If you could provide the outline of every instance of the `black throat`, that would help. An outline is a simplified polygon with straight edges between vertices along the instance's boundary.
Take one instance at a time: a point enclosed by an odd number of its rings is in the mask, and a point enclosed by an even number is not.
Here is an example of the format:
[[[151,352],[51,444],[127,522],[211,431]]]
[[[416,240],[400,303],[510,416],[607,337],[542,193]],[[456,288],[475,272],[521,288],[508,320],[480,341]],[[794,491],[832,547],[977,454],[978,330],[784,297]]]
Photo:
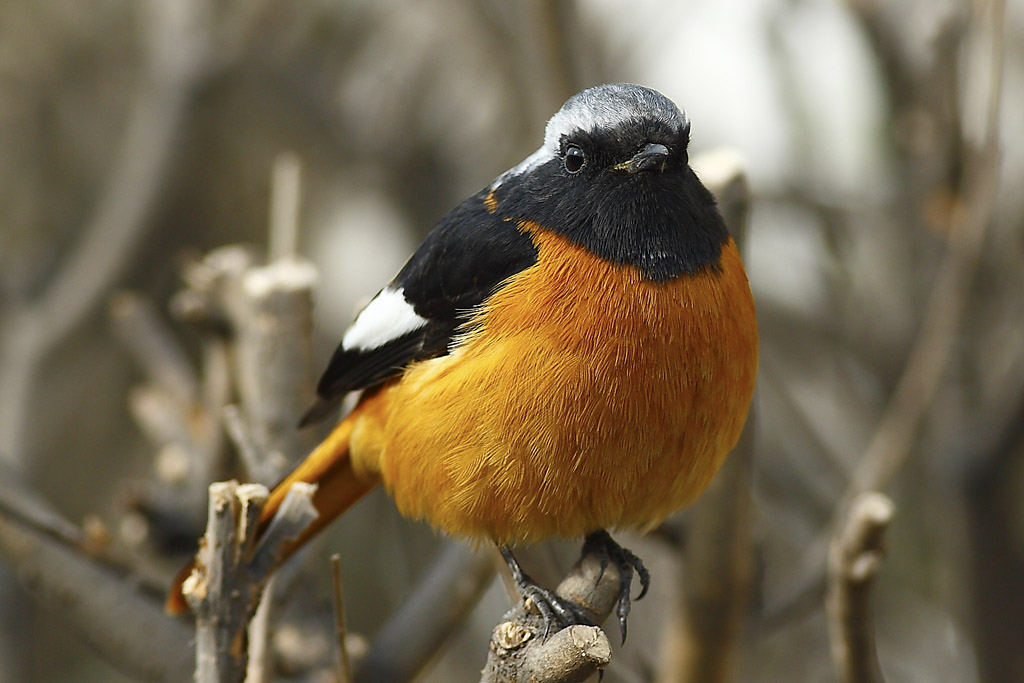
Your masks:
[[[530,221],[564,236],[598,256],[614,263],[636,266],[646,278],[655,281],[666,281],[684,274],[695,274],[709,269],[717,271],[722,248],[728,239],[728,232],[718,211],[713,197],[687,165],[684,157],[663,171],[648,171],[632,174],[604,169],[572,175],[565,172],[560,159],[555,158],[521,175],[507,177],[494,191],[498,214],[517,221]]]

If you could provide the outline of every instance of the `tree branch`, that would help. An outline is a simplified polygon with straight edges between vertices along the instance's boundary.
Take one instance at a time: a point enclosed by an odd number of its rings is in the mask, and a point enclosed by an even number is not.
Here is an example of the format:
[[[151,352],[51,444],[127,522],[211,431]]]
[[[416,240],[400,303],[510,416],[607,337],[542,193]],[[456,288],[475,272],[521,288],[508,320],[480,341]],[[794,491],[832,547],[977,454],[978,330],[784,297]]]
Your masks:
[[[299,536],[318,515],[312,501],[315,485],[297,483],[292,486],[267,530],[257,543],[257,524],[268,495],[267,488],[256,484],[240,485],[233,481],[211,484],[207,532],[201,545],[196,568],[183,585],[182,592],[196,616],[196,680],[200,683],[221,683],[244,680],[248,661],[247,627],[255,612],[264,588],[278,562],[282,547]]]
[[[862,492],[886,489],[911,454],[920,425],[931,408],[959,339],[959,333],[982,248],[992,220],[999,181],[999,138],[1004,56],[1004,0],[992,0],[989,21],[991,55],[987,64],[988,97],[982,144],[978,150],[969,142],[964,142],[964,167],[960,172],[960,195],[955,209],[950,211],[947,248],[933,282],[919,330],[893,392],[832,520],[805,551],[805,560],[791,591],[769,610],[777,618],[803,602],[808,595],[819,594],[824,584],[824,565],[830,536],[849,512],[851,503]],[[858,12],[873,5],[854,2]],[[880,20],[872,15],[867,17],[871,22]],[[959,139],[966,137],[958,130]]]
[[[605,668],[611,660],[611,648],[606,634],[597,626],[571,626],[544,639],[544,620],[532,604],[528,607],[521,603],[505,614],[493,631],[487,660],[480,683],[522,683],[540,681],[571,683],[584,680]],[[558,595],[579,605],[596,625],[603,623],[617,603],[619,594],[619,572],[613,563],[603,567],[598,555],[587,553],[577,562],[555,591]]]
[[[195,634],[188,623],[167,619],[161,606],[161,590],[156,582],[140,575],[89,542],[81,530],[58,515],[32,491],[22,484],[14,471],[5,470],[0,477],[0,552],[11,565],[18,567],[18,575],[27,590],[111,664],[130,675],[146,680],[175,681],[190,680],[193,669],[190,642]]]
[[[0,335],[0,452],[9,457],[24,457],[24,430],[32,385],[41,361],[81,320],[99,302],[120,273],[147,229],[149,213],[157,203],[191,97],[203,72],[209,26],[206,0],[151,0],[143,4],[148,36],[143,83],[133,104],[111,175],[90,219],[83,225],[82,236],[75,248],[68,250],[68,259],[40,296],[13,310]]]
[[[871,599],[871,590],[885,551],[884,536],[894,512],[893,503],[885,496],[874,491],[860,494],[853,502],[847,518],[832,539],[829,551],[829,573],[827,607],[833,658],[842,683],[883,683],[883,679],[876,650]]]
[[[412,680],[418,672],[422,670],[450,636],[463,622],[479,601],[495,574],[493,559],[486,553],[476,552],[459,542],[448,542],[409,598],[402,603],[373,640],[370,651],[359,666],[356,679],[361,683],[386,683]]]

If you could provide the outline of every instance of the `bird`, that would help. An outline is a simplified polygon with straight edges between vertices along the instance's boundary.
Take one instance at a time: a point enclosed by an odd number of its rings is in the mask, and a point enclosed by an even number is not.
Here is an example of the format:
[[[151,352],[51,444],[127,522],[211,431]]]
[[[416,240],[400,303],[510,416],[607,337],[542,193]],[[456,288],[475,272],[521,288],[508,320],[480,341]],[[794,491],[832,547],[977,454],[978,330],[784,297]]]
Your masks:
[[[597,85],[575,94],[548,120],[540,148],[443,216],[397,275],[355,316],[317,384],[317,403],[303,416],[303,425],[328,417],[351,392],[362,392],[355,406],[269,496],[259,528],[266,528],[294,481],[319,484],[312,500],[320,516],[282,555],[286,557],[373,488],[382,483],[402,515],[428,523],[443,534],[498,546],[522,595],[534,601],[546,624],[586,621],[580,609],[535,582],[520,568],[512,548],[553,538],[584,538],[584,547],[621,569],[617,614],[624,639],[634,569],[646,594],[650,576],[638,557],[612,540],[609,529],[650,530],[702,493],[738,439],[752,399],[758,363],[758,336],[755,306],[742,260],[711,195],[688,164],[690,121],[671,100],[653,89],[629,83]],[[185,611],[181,590],[188,566],[169,592],[167,611]]]

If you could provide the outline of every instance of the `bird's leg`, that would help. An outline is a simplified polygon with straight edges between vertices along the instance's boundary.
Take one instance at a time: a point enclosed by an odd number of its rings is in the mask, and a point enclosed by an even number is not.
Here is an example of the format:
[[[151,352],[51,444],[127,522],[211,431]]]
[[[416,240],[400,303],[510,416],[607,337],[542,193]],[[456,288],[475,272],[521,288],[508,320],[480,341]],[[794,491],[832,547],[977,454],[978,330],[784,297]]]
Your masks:
[[[588,617],[581,608],[572,602],[559,596],[554,592],[539,585],[523,571],[509,547],[505,545],[500,545],[499,550],[511,572],[514,581],[521,595],[530,599],[536,606],[544,621],[544,638],[546,639],[550,631],[551,624],[554,620],[561,627],[577,624],[593,625]]]
[[[646,594],[650,583],[650,575],[643,563],[635,554],[616,543],[607,531],[600,530],[587,535],[583,544],[582,555],[593,553],[601,559],[601,575],[611,561],[619,570],[620,589],[616,612],[620,627],[623,643],[627,633],[627,620],[631,607],[630,591],[634,572],[638,575],[641,585],[641,591],[636,600],[642,599]]]

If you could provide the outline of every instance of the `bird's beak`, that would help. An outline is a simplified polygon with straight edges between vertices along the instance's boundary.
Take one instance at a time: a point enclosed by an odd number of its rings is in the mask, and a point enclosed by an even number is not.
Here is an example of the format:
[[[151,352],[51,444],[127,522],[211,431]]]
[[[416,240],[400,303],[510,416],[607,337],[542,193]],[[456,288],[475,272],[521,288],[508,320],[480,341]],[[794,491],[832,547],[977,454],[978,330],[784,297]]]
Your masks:
[[[656,143],[649,143],[639,152],[628,161],[613,166],[614,170],[626,171],[631,174],[647,170],[663,171],[666,166],[667,160],[670,154],[669,149],[664,145]]]

